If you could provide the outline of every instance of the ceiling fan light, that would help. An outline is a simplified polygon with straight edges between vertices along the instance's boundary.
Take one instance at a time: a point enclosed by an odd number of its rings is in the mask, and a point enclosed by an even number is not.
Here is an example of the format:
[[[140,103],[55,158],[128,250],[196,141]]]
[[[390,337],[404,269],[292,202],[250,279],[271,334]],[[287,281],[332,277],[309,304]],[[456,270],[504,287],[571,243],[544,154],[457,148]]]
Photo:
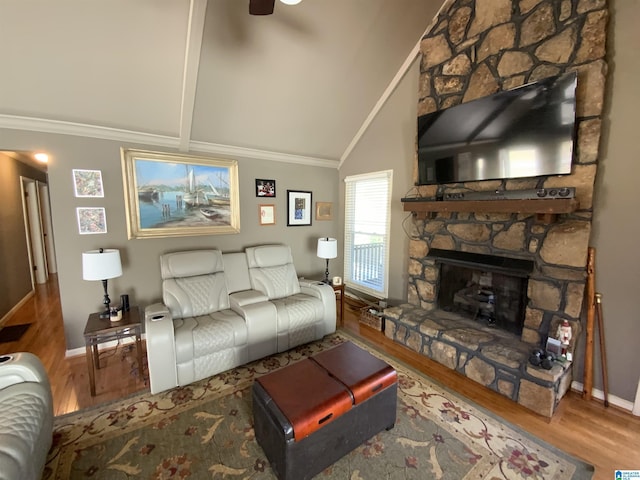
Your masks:
[[[300,0],[279,0],[283,3],[287,5],[296,5],[300,3],[302,1]]]

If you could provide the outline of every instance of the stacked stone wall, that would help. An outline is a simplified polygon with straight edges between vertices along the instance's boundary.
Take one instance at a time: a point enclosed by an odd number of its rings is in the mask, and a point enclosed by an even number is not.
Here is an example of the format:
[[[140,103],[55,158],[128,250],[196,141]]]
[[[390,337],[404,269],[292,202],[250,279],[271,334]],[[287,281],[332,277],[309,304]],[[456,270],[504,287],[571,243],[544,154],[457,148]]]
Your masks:
[[[561,215],[554,223],[538,223],[532,214],[442,213],[424,221],[416,220],[413,238],[410,243],[408,303],[429,310],[435,308],[438,285],[438,270],[433,261],[425,258],[430,248],[436,248],[506,256],[534,260],[535,268],[529,282],[528,297],[522,340],[533,345],[543,344],[548,334],[564,319],[570,320],[575,332],[579,332],[586,274],[586,264],[592,220],[592,200],[597,164],[607,66],[604,57],[608,12],[605,0],[449,0],[444,6],[429,33],[423,37],[418,108],[421,115],[551,76],[576,71],[578,75],[577,102],[577,142],[571,175],[451,184],[441,187],[442,193],[564,187],[575,187],[580,206],[577,212]],[[419,186],[418,195],[430,198],[436,197],[436,186]],[[417,178],[417,157],[414,170]]]

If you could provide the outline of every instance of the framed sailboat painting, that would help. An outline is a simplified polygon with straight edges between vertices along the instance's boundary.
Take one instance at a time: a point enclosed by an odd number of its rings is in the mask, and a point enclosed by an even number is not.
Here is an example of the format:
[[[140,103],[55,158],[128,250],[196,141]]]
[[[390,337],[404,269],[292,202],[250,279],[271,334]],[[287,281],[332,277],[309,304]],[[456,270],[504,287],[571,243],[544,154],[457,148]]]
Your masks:
[[[237,161],[178,154],[129,149],[122,148],[121,152],[128,235],[128,239],[221,234],[234,234],[240,232],[238,177]]]

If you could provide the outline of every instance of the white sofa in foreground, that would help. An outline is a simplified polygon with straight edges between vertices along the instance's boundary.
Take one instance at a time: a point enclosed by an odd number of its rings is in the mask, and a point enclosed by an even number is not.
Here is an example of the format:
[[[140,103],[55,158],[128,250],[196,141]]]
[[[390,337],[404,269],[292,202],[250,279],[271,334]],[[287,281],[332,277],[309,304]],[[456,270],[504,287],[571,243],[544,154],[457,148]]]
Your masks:
[[[41,478],[48,452],[52,444],[53,420],[53,403],[50,384],[44,367],[38,357],[26,351],[0,356],[0,480],[35,480]]]
[[[300,281],[297,277],[290,249],[287,245],[266,245],[248,248],[243,253],[224,253],[214,249],[177,252],[162,255],[160,259],[163,296],[163,302],[148,306],[145,310],[146,340],[151,392],[156,393],[178,386],[182,386],[246,363],[323,337],[336,330],[336,312],[335,295],[331,287],[320,282]]]

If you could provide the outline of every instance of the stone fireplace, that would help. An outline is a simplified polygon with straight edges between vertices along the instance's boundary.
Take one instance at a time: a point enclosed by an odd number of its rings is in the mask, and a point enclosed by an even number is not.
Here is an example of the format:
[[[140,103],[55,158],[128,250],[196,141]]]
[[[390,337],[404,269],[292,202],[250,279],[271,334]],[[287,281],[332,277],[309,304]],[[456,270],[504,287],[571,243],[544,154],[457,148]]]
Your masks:
[[[570,321],[575,339],[579,337],[586,275],[586,265],[592,218],[592,197],[597,165],[606,72],[605,43],[608,14],[605,1],[593,0],[448,0],[422,40],[418,114],[425,114],[554,75],[577,71],[577,137],[571,175],[452,184],[415,187],[414,196],[429,199],[464,192],[575,187],[578,208],[550,216],[530,214],[513,201],[513,208],[491,210],[491,201],[475,202],[484,206],[472,209],[469,202],[459,201],[460,208],[442,209],[418,216],[414,211],[407,269],[407,304],[385,309],[386,336],[443,364],[545,416],[551,416],[571,382],[571,364],[556,364],[550,371],[528,365],[528,356],[533,348],[543,346],[562,320]],[[474,268],[460,265],[460,258],[471,255],[524,263],[528,272],[514,275],[489,266]],[[513,290],[520,290],[521,301],[510,298]],[[498,310],[516,316],[498,319]],[[496,303],[506,296],[508,305]],[[417,159],[413,166],[417,177]],[[507,280],[501,276],[521,278]]]

